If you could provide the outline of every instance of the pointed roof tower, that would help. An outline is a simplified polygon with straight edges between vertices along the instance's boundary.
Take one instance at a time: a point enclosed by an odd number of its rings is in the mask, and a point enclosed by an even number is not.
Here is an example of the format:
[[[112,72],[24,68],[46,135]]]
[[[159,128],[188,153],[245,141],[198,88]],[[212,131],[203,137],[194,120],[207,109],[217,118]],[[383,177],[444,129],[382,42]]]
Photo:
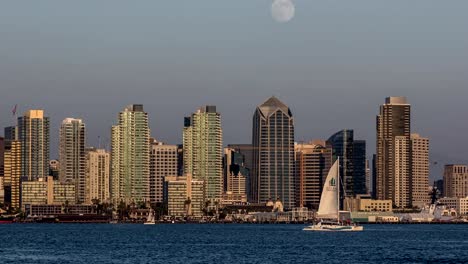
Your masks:
[[[258,106],[258,108],[263,115],[263,116],[267,117],[275,112],[279,109],[285,113],[292,117],[292,114],[288,106],[282,102],[277,98],[277,97],[273,96],[268,99],[262,104]]]

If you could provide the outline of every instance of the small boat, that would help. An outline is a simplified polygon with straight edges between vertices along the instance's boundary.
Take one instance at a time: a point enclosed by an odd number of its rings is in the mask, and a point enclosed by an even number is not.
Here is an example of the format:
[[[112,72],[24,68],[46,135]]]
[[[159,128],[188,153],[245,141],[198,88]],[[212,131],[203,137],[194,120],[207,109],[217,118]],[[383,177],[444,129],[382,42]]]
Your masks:
[[[151,209],[148,215],[148,217],[146,221],[145,223],[144,221],[144,225],[152,225],[156,224],[155,220],[154,211],[155,210]]]
[[[363,227],[357,225],[350,222],[344,222],[340,221],[339,214],[339,205],[340,201],[339,196],[340,181],[339,170],[339,158],[331,168],[324,184],[318,211],[316,216],[321,219],[319,222],[307,227],[302,230],[307,231],[333,231],[337,232],[344,231],[363,231]]]

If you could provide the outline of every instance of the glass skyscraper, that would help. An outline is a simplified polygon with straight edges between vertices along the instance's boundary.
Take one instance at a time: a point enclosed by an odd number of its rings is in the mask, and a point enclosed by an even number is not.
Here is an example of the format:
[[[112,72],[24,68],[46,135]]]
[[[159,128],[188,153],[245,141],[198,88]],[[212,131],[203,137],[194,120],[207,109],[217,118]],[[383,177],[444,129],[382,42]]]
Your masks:
[[[294,119],[289,107],[282,102],[277,98],[273,96],[256,108],[253,118],[253,132],[252,136],[253,158],[250,190],[250,198],[252,202],[257,202],[264,203],[270,200],[281,199],[285,208],[293,208],[295,201],[294,191],[295,185],[294,154]]]

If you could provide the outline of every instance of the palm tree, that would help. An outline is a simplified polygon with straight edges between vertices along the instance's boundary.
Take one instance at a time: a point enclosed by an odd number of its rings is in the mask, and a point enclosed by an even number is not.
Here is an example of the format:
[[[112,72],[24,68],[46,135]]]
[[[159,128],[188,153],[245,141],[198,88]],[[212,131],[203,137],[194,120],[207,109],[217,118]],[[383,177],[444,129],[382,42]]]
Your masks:
[[[191,204],[191,200],[189,196],[185,201],[184,203],[186,212],[187,217],[188,216],[192,215]]]

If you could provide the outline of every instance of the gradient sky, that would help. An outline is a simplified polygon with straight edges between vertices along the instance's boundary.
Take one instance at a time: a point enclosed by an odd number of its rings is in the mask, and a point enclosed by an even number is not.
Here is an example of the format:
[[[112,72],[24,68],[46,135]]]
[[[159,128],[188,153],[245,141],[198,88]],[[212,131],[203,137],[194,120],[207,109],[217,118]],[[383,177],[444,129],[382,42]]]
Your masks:
[[[0,127],[11,125],[11,108],[18,103],[20,113],[32,108],[45,109],[52,121],[52,159],[57,157],[58,127],[65,117],[83,118],[87,124],[89,145],[96,145],[98,136],[108,141],[110,134],[110,126],[116,122],[117,113],[128,104],[142,103],[149,114],[152,136],[168,143],[181,143],[183,119],[201,105],[215,104],[222,115],[224,132],[224,144],[251,142],[251,120],[255,107],[273,94],[291,107],[296,119],[296,140],[301,141],[328,137],[342,128],[354,128],[357,138],[368,140],[368,154],[375,153],[375,115],[386,96],[407,96],[413,107],[413,131],[431,138],[431,160],[440,162],[432,168],[433,178],[438,177],[444,163],[468,162],[467,121],[468,105],[468,1],[394,0],[390,1],[364,0],[295,0],[296,17],[288,23],[277,23],[270,16],[271,0],[247,0],[225,1],[216,0],[124,1],[3,1],[0,12]]]

